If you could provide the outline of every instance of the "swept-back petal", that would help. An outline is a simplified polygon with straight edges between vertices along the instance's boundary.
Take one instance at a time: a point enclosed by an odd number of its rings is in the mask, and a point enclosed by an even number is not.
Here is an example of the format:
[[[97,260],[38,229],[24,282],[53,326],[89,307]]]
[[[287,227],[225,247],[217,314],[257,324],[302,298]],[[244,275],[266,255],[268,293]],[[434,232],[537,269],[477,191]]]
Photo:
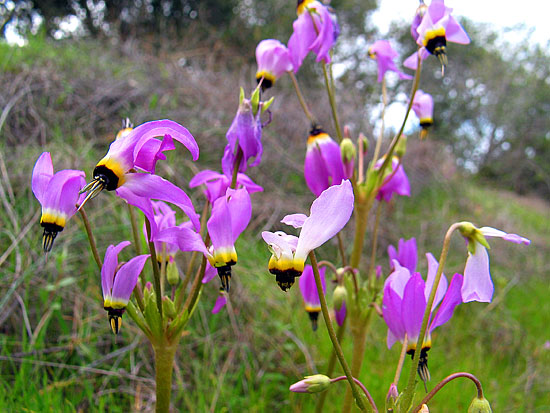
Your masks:
[[[426,307],[426,300],[424,294],[425,285],[424,281],[419,273],[415,273],[410,279],[405,287],[402,304],[402,309],[401,311],[404,327],[410,341],[414,343],[418,337]]]
[[[453,277],[443,300],[431,322],[429,328],[429,334],[437,327],[446,323],[451,318],[456,306],[462,303],[461,289],[463,282],[463,276],[457,273]]]
[[[101,278],[102,288],[104,300],[111,296],[112,291],[115,272],[118,265],[118,255],[122,249],[126,247],[131,244],[130,241],[124,241],[116,245],[111,245],[107,248],[104,259],[103,264],[101,271]]]
[[[132,292],[135,287],[146,260],[148,259],[150,255],[140,255],[133,258],[121,267],[116,274],[112,291],[112,302],[121,303],[127,304]]]
[[[299,213],[295,213],[297,214],[290,214],[285,216],[281,221],[281,223],[292,226],[295,228],[301,228],[307,218],[307,215]]]
[[[489,257],[486,248],[477,242],[474,255],[469,252],[464,271],[464,280],[461,291],[463,302],[477,301],[482,302],[491,302],[494,290],[494,287],[491,278],[489,268]]]
[[[306,309],[315,310],[320,309],[320,300],[317,289],[314,274],[313,269],[311,265],[306,265],[302,274],[299,278],[299,285]],[[326,284],[325,277],[326,267],[320,267],[319,270],[323,291],[326,292]]]
[[[227,203],[231,217],[232,242],[235,242],[240,235],[246,228],[250,222],[252,209],[250,197],[248,192],[245,188],[234,190],[229,188],[227,191],[227,195],[228,199]]]
[[[435,278],[439,264],[435,257],[430,253],[426,253],[426,256],[428,264],[428,271],[425,290],[425,297],[427,301],[431,291]],[[441,301],[445,295],[447,290],[448,284],[447,280],[444,274],[442,274],[439,283],[436,293],[434,301],[432,307],[432,311]]]
[[[323,244],[338,233],[346,224],[350,219],[354,206],[354,198],[352,186],[349,180],[344,180],[341,184],[332,186],[325,190],[312,204],[309,217],[304,221],[298,241],[295,258],[305,260],[309,252]]]
[[[35,196],[40,203],[43,204],[46,193],[47,186],[53,175],[53,166],[50,153],[48,152],[43,152],[38,159],[33,169],[31,182],[32,190]]]
[[[224,293],[220,293],[222,294],[219,294],[214,306],[211,312],[213,313],[211,314],[216,314],[226,305],[227,301],[227,295]]]
[[[388,327],[387,344],[388,348],[391,348],[395,342],[403,339],[405,334],[405,329],[402,320],[401,310],[402,304],[402,298],[393,290],[388,283],[384,288],[384,293],[382,305],[382,310],[383,318]]]
[[[397,260],[393,260],[393,265],[394,271],[389,275],[384,284],[384,290],[388,285],[401,299],[403,296],[405,287],[411,277],[411,274],[407,267],[402,267]]]
[[[164,229],[156,234],[154,241],[164,242],[176,245],[182,251],[197,251],[202,253],[208,257],[209,253],[200,235],[195,231],[187,226],[178,226]]]
[[[136,167],[146,172],[155,173],[155,168],[157,160],[165,160],[166,156],[163,152],[176,149],[172,137],[168,134],[161,140],[155,139],[151,139],[146,142],[145,143],[137,155],[134,163]]]

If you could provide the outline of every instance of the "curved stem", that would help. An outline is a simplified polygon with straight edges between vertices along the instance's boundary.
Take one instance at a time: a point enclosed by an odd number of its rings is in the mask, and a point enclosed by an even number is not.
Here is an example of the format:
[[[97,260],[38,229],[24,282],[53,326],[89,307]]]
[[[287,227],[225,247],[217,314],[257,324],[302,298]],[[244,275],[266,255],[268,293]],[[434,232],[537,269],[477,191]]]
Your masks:
[[[322,61],[322,66],[325,83],[331,109],[333,119],[338,139],[339,142],[341,142],[343,138],[341,130],[337,111],[335,98],[334,91],[331,86],[328,73],[326,66],[326,62]]]
[[[291,79],[297,96],[300,104],[303,110],[311,125],[314,125],[316,122],[314,117],[308,108],[308,107],[302,94],[296,78],[293,72],[289,71],[289,75]]]
[[[147,235],[147,240],[151,256],[151,260],[153,272],[153,284],[155,292],[156,298],[157,307],[160,315],[161,321],[163,318],[162,302],[161,285],[161,279],[159,271],[157,257],[154,242],[150,241],[151,235],[151,226],[149,220],[145,218],[146,229]]]
[[[433,388],[422,400],[419,404],[412,409],[412,413],[418,412],[421,408],[423,404],[427,404],[435,395],[438,392],[447,384],[451,381],[458,378],[466,378],[471,380],[475,384],[477,391],[477,399],[483,399],[484,397],[481,382],[473,375],[469,373],[463,372],[457,372],[446,377]]]
[[[399,359],[394,377],[393,384],[397,385],[399,381],[401,373],[405,358],[406,357],[408,340],[407,334],[405,334],[402,345],[402,347]]]
[[[338,244],[341,257],[342,261],[342,266],[345,267],[347,266],[347,261],[345,253],[345,249],[343,239],[340,231],[337,235]]]
[[[326,376],[329,377],[333,374],[335,366],[336,360],[336,352],[333,350],[331,353],[327,367]],[[325,400],[328,392],[322,392],[319,396],[316,406],[315,411],[317,413],[322,413]],[[344,320],[343,324],[339,326],[336,333],[338,342],[342,341],[346,326],[347,316]]]
[[[353,378],[354,382],[360,387],[367,398],[372,407],[374,411],[374,412],[378,413],[378,410],[376,405],[372,397],[365,386],[364,386],[362,382],[354,377]],[[330,380],[332,383],[347,379],[347,377],[345,376],[340,376]]]
[[[343,369],[351,388],[351,390],[358,406],[362,411],[366,411],[367,408],[361,395],[358,391],[353,379],[350,369],[346,361],[341,347],[338,341],[330,318],[326,301],[321,281],[316,258],[314,253],[312,250],[309,254],[310,262],[312,266],[323,315],[328,333],[339,361]]]
[[[100,270],[101,270],[102,266],[102,261],[99,254],[91,228],[87,215],[82,205],[79,210],[82,220],[84,224],[85,228],[92,252],[94,258]]]
[[[412,404],[412,400],[414,393],[416,372],[417,372],[422,347],[427,329],[432,307],[442,274],[449,249],[451,237],[454,231],[461,225],[455,222],[448,230],[445,236],[442,250],[437,271],[428,300],[427,301],[425,310],[417,342],[413,360],[410,370],[407,385],[401,400],[400,405],[404,407],[403,411],[407,411],[408,407]]]

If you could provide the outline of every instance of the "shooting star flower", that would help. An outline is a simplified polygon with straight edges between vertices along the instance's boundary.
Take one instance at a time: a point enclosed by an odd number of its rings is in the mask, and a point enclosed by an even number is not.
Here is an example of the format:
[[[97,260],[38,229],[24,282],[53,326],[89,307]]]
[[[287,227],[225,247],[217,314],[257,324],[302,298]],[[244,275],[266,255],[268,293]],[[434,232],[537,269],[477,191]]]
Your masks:
[[[262,89],[264,90],[272,87],[275,83],[275,81],[285,73],[293,70],[293,66],[291,61],[289,52],[286,46],[279,41],[274,39],[265,39],[258,44],[255,52],[257,64],[256,81],[262,81]]]

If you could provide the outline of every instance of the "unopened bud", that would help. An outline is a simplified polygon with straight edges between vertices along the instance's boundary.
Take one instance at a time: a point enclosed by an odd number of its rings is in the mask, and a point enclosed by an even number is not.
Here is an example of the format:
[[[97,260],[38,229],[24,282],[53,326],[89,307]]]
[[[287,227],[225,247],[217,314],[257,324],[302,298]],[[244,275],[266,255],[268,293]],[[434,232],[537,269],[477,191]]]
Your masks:
[[[339,311],[342,307],[343,304],[347,298],[347,291],[345,287],[341,285],[339,285],[334,289],[333,296],[333,306],[336,311]]]
[[[362,154],[365,155],[367,154],[369,147],[369,141],[367,137],[362,133],[360,133],[358,139],[358,145],[360,145],[362,150]]]
[[[474,254],[477,243],[478,243],[487,248],[490,249],[490,247],[485,237],[481,231],[470,222],[460,222],[458,228],[458,229],[462,236],[467,239],[468,243],[468,249],[470,253]]]
[[[356,149],[354,144],[351,139],[347,138],[345,138],[341,141],[340,146],[341,154],[343,162],[347,162],[354,161],[356,157]]]
[[[405,135],[401,135],[401,136],[395,148],[395,153],[397,157],[401,158],[405,155],[407,146],[407,138]]]
[[[490,403],[484,397],[480,398],[475,397],[477,398],[474,398],[468,409],[468,413],[492,413],[492,408],[491,410]]]
[[[176,318],[176,311],[174,303],[169,297],[163,295],[162,300],[162,307],[164,314],[168,317],[172,319]]]
[[[167,263],[166,274],[167,280],[170,285],[174,286],[178,284],[180,280],[179,272],[176,263],[173,261],[171,261]]]
[[[421,410],[420,408],[419,413],[429,413],[429,409],[427,405],[425,404],[424,403],[421,407]]]
[[[330,378],[324,375],[320,374],[315,374],[317,375],[307,376],[302,380],[290,386],[289,390],[293,392],[308,393],[316,393],[321,392],[325,390],[330,386],[331,382]]]

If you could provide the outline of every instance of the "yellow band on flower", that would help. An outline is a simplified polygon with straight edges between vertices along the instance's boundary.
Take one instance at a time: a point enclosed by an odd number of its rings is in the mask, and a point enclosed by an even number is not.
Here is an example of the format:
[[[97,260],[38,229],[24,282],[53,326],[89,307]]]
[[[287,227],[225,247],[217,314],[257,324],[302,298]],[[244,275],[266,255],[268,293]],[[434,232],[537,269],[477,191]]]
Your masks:
[[[259,70],[256,74],[256,79],[259,81],[263,76],[264,80],[265,81],[269,81],[273,85],[275,84],[276,78],[273,74],[264,70],[260,71]]]
[[[42,224],[53,224],[58,226],[62,228],[64,228],[67,219],[66,215],[50,209],[46,209],[44,210],[43,210],[40,222]]]
[[[297,6],[297,14],[298,16],[302,14],[305,10],[307,6],[315,1],[316,0],[302,0]]]
[[[118,180],[117,188],[124,184],[125,180],[125,173],[127,172],[123,166],[120,162],[114,159],[109,156],[106,156],[97,163],[96,168],[102,166],[103,166],[112,172],[117,176]]]
[[[438,37],[445,37],[446,31],[445,33],[445,28],[441,27],[439,27],[439,28],[426,31],[423,41],[423,46],[427,46],[429,41]]]

